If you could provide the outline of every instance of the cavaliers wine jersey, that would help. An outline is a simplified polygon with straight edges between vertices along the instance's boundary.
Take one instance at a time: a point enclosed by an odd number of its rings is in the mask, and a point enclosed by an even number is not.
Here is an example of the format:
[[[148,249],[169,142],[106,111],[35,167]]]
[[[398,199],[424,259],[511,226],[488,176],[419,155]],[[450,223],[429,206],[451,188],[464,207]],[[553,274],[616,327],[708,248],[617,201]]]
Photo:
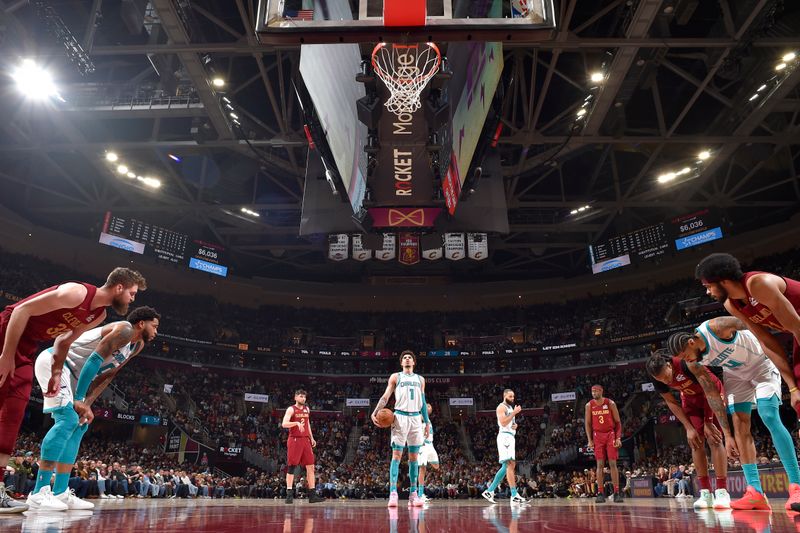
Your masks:
[[[603,398],[599,404],[593,399],[590,400],[590,408],[592,419],[592,430],[595,432],[607,432],[614,431],[614,425],[613,415],[610,406],[611,399]]]
[[[293,404],[292,409],[293,413],[290,419],[291,422],[299,422],[304,421],[304,429],[302,432],[298,426],[294,426],[289,429],[289,437],[309,437],[308,424],[310,412],[308,406],[305,405],[301,407]]]
[[[680,392],[682,397],[689,398],[696,397],[700,397],[704,395],[703,389],[696,377],[689,369],[686,362],[679,357],[672,357],[670,360],[673,378],[671,383],[668,385],[654,379],[654,387],[657,392],[661,393],[665,393],[672,389]],[[715,385],[720,388],[719,378],[711,373],[711,378]]]
[[[747,287],[747,281],[755,275],[764,273],[765,272],[754,271],[745,273],[741,281],[746,294],[746,300],[735,300],[731,298],[730,301],[734,307],[744,314],[753,323],[757,324],[780,331],[788,331],[787,327],[780,322],[770,309],[765,306],[752,297]],[[786,284],[786,289],[783,294],[787,298],[794,308],[800,312],[800,281],[789,278],[783,277]]]

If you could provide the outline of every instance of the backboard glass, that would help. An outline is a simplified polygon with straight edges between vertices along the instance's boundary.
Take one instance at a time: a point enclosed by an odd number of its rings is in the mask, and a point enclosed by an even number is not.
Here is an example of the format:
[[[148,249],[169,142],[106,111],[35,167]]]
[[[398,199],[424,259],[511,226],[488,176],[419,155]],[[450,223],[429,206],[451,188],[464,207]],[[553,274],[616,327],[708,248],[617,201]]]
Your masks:
[[[265,44],[290,45],[318,43],[353,43],[407,41],[462,41],[477,40],[509,42],[521,42],[546,39],[556,24],[552,0],[427,0],[427,17],[425,26],[403,27],[386,27],[383,18],[383,0],[260,0],[258,8],[257,29],[260,41]]]

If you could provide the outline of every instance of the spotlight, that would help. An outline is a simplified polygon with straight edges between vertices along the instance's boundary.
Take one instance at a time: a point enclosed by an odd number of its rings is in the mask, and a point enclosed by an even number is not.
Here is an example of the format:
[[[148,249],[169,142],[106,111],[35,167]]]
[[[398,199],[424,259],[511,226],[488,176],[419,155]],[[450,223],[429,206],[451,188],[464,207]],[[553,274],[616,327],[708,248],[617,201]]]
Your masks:
[[[125,174],[128,172],[128,168],[126,165],[122,164],[121,164],[117,166],[117,172],[121,174]]]
[[[702,150],[698,155],[698,158],[702,161],[709,159],[711,155],[710,151],[706,150]]]
[[[224,79],[218,76],[217,76],[213,78],[212,79],[212,85],[217,88],[221,88],[225,86],[226,83]]]
[[[676,175],[674,172],[669,172],[659,176],[657,179],[659,183],[666,183],[675,179]]]
[[[233,119],[237,119],[239,118],[238,115],[232,112],[228,115]]]
[[[136,174],[133,172],[127,172],[127,177],[132,178],[136,178]]]
[[[118,159],[118,155],[114,152],[107,152],[105,155],[106,160],[110,162],[116,162]]]
[[[27,97],[36,100],[44,100],[52,97],[56,97],[60,98],[56,87],[49,72],[39,66],[32,60],[26,58],[21,65],[14,70],[12,77],[17,84],[19,91]]]
[[[574,209],[570,211],[570,214],[574,215],[578,213],[578,210],[576,209]]]
[[[161,186],[161,181],[155,178],[148,177],[144,177],[141,181],[147,186],[151,187],[152,188],[160,188]]]
[[[786,63],[793,61],[796,57],[796,56],[795,52],[789,52],[782,57],[782,61]]]
[[[766,84],[762,84],[757,90],[757,92],[761,92],[762,90],[766,89],[767,85]]]
[[[749,99],[749,101],[752,101],[758,98],[759,94],[758,93],[754,93]]]
[[[178,163],[182,162],[182,158],[174,154],[168,153],[170,154],[167,154],[169,158]]]
[[[783,62],[776,64],[775,69],[777,71],[781,71],[785,69],[787,65]]]
[[[582,108],[577,111],[577,116],[579,117],[583,117],[587,112],[588,111],[584,108]]]
[[[591,73],[590,79],[592,82],[597,83],[602,82],[604,79],[604,73],[598,71],[596,72]]]

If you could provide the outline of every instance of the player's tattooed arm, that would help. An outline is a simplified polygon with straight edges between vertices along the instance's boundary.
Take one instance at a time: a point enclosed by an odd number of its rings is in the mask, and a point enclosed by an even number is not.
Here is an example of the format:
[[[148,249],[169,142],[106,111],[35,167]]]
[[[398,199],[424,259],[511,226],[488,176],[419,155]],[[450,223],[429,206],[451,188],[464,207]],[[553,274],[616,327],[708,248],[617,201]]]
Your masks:
[[[712,379],[709,370],[704,366],[695,362],[687,362],[687,366],[697,378],[704,391],[706,399],[718,421],[727,439],[731,436],[730,426],[729,426],[725,404],[718,389]]]
[[[371,416],[374,420],[378,412],[385,407],[388,402],[389,398],[394,392],[396,386],[397,380],[397,374],[392,374],[388,380],[387,387],[384,393],[378,401],[376,406]]]
[[[708,324],[709,328],[717,336],[726,340],[732,338],[736,331],[748,329],[746,324],[741,320],[734,316],[721,316],[711,319]]]
[[[123,347],[125,344],[130,343],[134,332],[133,327],[128,321],[122,321],[110,325],[110,330],[107,332],[103,332],[103,336],[95,350],[96,353],[103,357],[104,360],[109,358],[115,351]]]

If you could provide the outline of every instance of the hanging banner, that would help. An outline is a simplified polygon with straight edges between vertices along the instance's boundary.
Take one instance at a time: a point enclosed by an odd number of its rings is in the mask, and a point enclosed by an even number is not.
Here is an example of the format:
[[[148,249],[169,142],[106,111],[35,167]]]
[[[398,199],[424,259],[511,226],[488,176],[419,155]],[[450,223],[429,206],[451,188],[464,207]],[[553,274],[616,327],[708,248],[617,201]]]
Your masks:
[[[368,260],[372,258],[372,250],[365,249],[363,246],[363,236],[360,234],[356,234],[352,236],[352,256],[354,260],[360,261],[364,261]]]
[[[396,256],[396,234],[383,234],[383,245],[381,250],[375,250],[375,258],[382,261],[388,261],[393,260]]]
[[[568,401],[572,401],[576,400],[576,394],[575,391],[571,392],[551,393],[551,401],[553,402]]]
[[[419,263],[420,259],[420,252],[419,235],[411,233],[398,233],[399,243],[399,263],[406,265],[411,265]]]
[[[164,390],[163,388],[164,393],[169,394],[171,394],[173,389],[173,384],[164,384]]]
[[[349,234],[333,234],[328,237],[329,248],[328,259],[335,261],[342,261],[348,259],[349,255]]]
[[[452,397],[449,400],[449,406],[473,406],[474,402],[472,397],[462,397],[458,398]]]
[[[468,251],[468,258],[475,260],[484,260],[488,258],[488,236],[484,233],[467,233]]]
[[[427,260],[440,260],[443,256],[443,247],[438,247],[440,248],[436,248],[428,250],[422,250],[422,257]]]
[[[445,257],[450,260],[460,260],[464,258],[465,254],[464,250],[465,246],[465,235],[462,233],[445,233]]]
[[[452,150],[450,160],[445,177],[442,181],[443,194],[445,199],[449,214],[453,216],[461,193],[461,181],[459,176],[458,161],[455,155],[455,151]]]
[[[245,393],[244,398],[245,401],[261,403],[269,403],[269,395],[265,394]]]
[[[346,407],[369,407],[370,403],[369,398],[346,398]]]
[[[369,213],[372,219],[372,223],[373,227],[432,227],[443,209],[439,208],[408,208],[399,207],[395,208],[370,208]]]

